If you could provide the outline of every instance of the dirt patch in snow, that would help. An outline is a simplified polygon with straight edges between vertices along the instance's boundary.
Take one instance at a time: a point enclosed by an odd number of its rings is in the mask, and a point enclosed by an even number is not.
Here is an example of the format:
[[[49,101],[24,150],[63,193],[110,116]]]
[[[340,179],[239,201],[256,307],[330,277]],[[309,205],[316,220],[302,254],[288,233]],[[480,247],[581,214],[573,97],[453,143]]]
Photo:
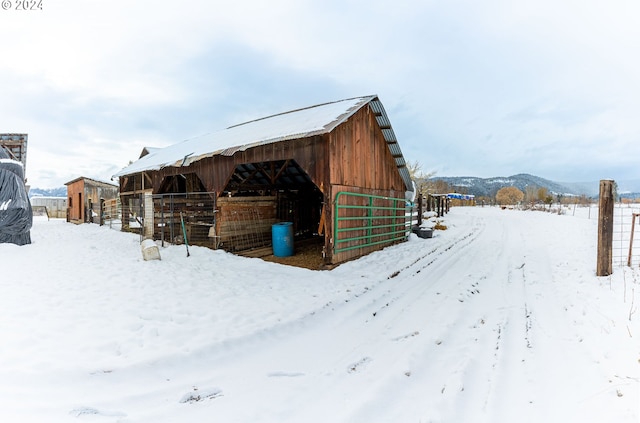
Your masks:
[[[277,257],[272,254],[261,257],[263,260],[282,264],[305,268],[313,270],[322,270],[326,269],[322,255],[322,251],[325,239],[317,237],[300,241],[296,241],[294,247],[294,255],[287,257]]]

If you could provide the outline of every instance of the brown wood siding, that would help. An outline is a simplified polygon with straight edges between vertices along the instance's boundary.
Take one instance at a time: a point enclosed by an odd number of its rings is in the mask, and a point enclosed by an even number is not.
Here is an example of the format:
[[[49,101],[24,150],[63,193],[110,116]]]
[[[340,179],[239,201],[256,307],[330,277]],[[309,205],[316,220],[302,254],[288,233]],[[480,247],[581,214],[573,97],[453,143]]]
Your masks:
[[[85,204],[89,205],[89,200],[94,204],[98,203],[101,198],[106,200],[116,198],[118,195],[118,187],[110,187],[98,186],[94,185],[89,182],[85,182]]]
[[[84,221],[84,188],[85,184],[82,179],[67,185],[67,202],[69,211],[68,215],[69,221]],[[82,198],[82,201],[79,201],[79,198]],[[78,197],[80,193],[81,197]]]
[[[181,174],[196,173],[208,192],[221,193],[225,188],[237,165],[241,164],[266,162],[291,159],[295,160],[321,190],[327,182],[326,160],[327,154],[327,144],[322,136],[301,139],[264,145],[237,152],[232,156],[225,156],[219,155],[202,159],[186,167],[168,167],[155,171],[147,171],[153,181],[153,193],[157,194],[163,180],[168,176],[173,176]]]
[[[99,214],[99,209],[100,199],[112,199],[118,197],[118,187],[105,184],[94,183],[90,180],[84,179],[79,179],[67,185],[68,220],[76,222],[86,222],[90,221],[89,207],[92,206],[96,214]],[[96,224],[99,220],[95,220]]]
[[[330,190],[325,190],[326,201],[328,205],[325,209],[325,226],[327,235],[325,239],[326,262],[336,264],[364,255],[372,251],[383,248],[383,246],[369,247],[333,254],[333,235],[335,196],[341,191],[387,196],[397,198],[404,198],[406,188],[380,129],[376,122],[374,113],[368,107],[364,107],[328,135],[329,155],[329,182]]]
[[[399,173],[394,159],[391,154],[373,114],[369,107],[364,107],[348,120],[333,131],[329,136],[330,154],[330,181],[332,185],[341,185],[375,189],[388,189],[405,191],[404,183]]]

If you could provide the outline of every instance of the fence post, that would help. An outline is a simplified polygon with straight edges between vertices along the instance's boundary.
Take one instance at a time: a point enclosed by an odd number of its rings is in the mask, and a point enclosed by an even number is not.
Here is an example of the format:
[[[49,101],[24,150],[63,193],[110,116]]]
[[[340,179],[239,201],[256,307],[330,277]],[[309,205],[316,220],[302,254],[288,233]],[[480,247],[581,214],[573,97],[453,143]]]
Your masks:
[[[633,213],[632,216],[632,222],[630,240],[627,266],[630,267],[632,266],[633,248],[633,243],[635,235],[635,231],[636,217],[640,216],[640,213]]]
[[[613,188],[614,180],[600,180],[599,197],[598,234],[597,268],[596,271],[596,276],[607,276],[613,273],[612,266],[613,230],[613,213],[614,207]]]
[[[144,192],[144,205],[143,209],[144,213],[143,218],[143,226],[142,231],[144,239],[154,239],[154,206],[152,194],[151,192]]]
[[[418,196],[417,209],[418,207],[417,225],[419,228],[422,224],[422,217],[423,199],[422,194],[419,194]]]

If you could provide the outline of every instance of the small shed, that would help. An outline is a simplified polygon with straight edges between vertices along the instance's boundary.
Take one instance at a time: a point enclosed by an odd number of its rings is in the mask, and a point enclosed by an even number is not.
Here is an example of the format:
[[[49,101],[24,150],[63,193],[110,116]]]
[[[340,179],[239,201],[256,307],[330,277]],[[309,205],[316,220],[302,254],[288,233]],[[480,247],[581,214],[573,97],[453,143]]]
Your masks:
[[[318,240],[324,264],[335,264],[358,257],[388,245],[406,240],[411,226],[406,216],[406,200],[414,189],[405,161],[384,107],[376,94],[316,105],[251,121],[160,149],[148,151],[141,158],[118,173],[123,214],[129,213],[130,218],[123,217],[123,230],[127,230],[126,221],[139,222],[135,229],[144,231],[145,237],[180,242],[183,221],[190,243],[236,252],[255,249],[272,244],[271,229],[276,222],[291,222],[296,240]]]
[[[118,186],[114,184],[85,177],[80,177],[66,183],[67,189],[67,221],[75,223],[97,223],[102,224],[102,214],[101,205],[104,200],[114,199],[118,197]]]

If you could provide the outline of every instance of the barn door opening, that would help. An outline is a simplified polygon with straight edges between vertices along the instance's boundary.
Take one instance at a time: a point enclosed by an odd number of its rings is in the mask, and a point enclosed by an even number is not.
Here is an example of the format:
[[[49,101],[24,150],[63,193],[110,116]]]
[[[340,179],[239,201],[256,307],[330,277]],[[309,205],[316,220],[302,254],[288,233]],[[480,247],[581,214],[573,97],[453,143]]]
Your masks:
[[[253,215],[262,222],[257,226],[270,241],[271,224],[277,222],[292,222],[296,244],[303,241],[308,242],[316,240],[319,245],[323,244],[324,238],[318,234],[324,195],[307,174],[294,159],[239,164],[235,168],[218,202],[220,213],[219,217],[223,221],[239,218],[239,209],[244,208],[246,213],[251,202],[255,202],[259,196],[261,207],[258,213]],[[220,230],[233,227],[230,223]],[[321,246],[318,255],[322,258]],[[235,225],[239,227],[245,227],[248,225]],[[231,203],[225,208],[225,202]]]
[[[83,210],[84,212],[84,206],[82,197],[82,193],[78,193],[78,211],[77,218],[82,222],[84,222],[84,215]]]

